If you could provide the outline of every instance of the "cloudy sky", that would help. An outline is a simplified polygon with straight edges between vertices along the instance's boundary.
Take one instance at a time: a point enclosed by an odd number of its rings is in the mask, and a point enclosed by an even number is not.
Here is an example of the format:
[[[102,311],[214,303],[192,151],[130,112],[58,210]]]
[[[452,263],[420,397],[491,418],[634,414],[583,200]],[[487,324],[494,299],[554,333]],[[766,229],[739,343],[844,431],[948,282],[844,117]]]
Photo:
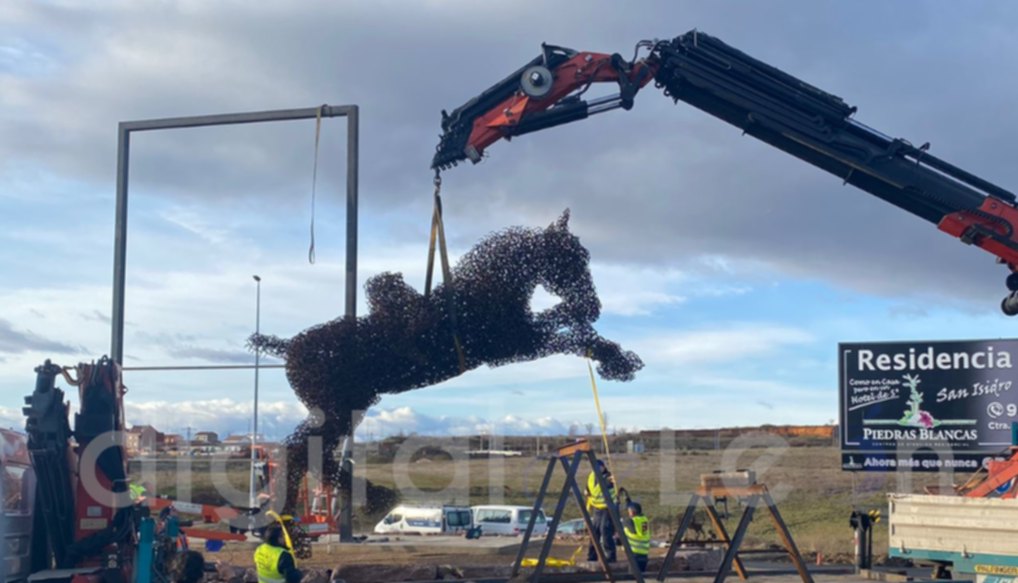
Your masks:
[[[430,165],[442,109],[452,110],[538,54],[541,42],[629,55],[636,40],[673,37],[696,27],[858,106],[857,119],[890,135],[933,144],[933,153],[1005,187],[1018,185],[1012,147],[1018,98],[1018,38],[1012,33],[1018,7],[1008,2],[638,2],[399,2],[81,2],[6,0],[0,16],[0,425],[17,425],[22,397],[33,389],[33,368],[49,357],[64,365],[90,360],[109,352],[117,122],[128,120],[340,104],[361,106],[360,285],[375,272],[400,270],[411,284],[423,288],[431,189]],[[685,104],[674,105],[652,87],[639,94],[636,107],[493,146],[482,165],[458,167],[445,175],[444,199],[451,250],[458,256],[485,234],[511,225],[544,226],[569,207],[572,229],[592,252],[592,272],[605,307],[597,329],[642,356],[647,365],[634,382],[599,384],[610,426],[687,428],[766,423],[824,423],[837,416],[836,349],[840,341],[1008,337],[1017,324],[998,313],[1005,272],[990,255],[958,243],[926,223],[764,144]],[[255,273],[262,277],[261,327],[284,337],[340,315],[343,307],[345,124],[338,119],[324,122],[319,159],[315,265],[307,262],[315,130],[313,121],[143,133],[132,138],[125,365],[130,366],[241,364],[253,361],[243,344],[255,321]],[[570,356],[480,370],[427,389],[385,399],[368,414],[363,433],[561,432],[596,420],[585,361]],[[128,372],[128,420],[182,433],[186,428],[247,431],[254,373]],[[268,434],[284,435],[303,414],[280,370],[261,374],[261,421]]]

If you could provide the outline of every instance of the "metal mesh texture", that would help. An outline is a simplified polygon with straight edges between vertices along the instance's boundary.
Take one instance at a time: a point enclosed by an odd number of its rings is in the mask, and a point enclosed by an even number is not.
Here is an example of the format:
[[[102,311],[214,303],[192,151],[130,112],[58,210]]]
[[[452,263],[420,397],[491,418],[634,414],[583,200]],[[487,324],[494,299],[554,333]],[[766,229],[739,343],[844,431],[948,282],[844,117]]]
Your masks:
[[[589,253],[568,229],[569,210],[547,228],[512,227],[488,236],[461,258],[453,270],[453,285],[441,284],[427,297],[410,287],[398,273],[382,273],[369,279],[365,285],[369,314],[357,319],[339,318],[308,329],[290,339],[262,335],[251,337],[249,345],[285,359],[287,378],[300,400],[313,413],[285,440],[286,452],[288,508],[307,469],[309,437],[320,437],[324,454],[323,479],[341,486],[347,481],[330,453],[354,427],[353,413],[366,410],[386,394],[395,394],[439,383],[485,364],[492,367],[542,358],[557,353],[591,356],[601,378],[628,382],[644,364],[637,355],[600,336],[592,326],[602,308],[589,269]],[[531,298],[539,285],[561,300],[553,307],[536,313],[531,310]],[[465,358],[462,369],[453,338],[459,338]]]

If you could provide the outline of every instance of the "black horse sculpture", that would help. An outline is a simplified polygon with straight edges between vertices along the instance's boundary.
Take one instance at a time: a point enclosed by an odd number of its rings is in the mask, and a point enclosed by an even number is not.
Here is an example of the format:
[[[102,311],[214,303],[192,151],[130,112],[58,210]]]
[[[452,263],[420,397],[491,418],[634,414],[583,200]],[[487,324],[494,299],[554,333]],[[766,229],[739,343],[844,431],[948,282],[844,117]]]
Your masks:
[[[311,328],[290,339],[253,335],[250,345],[285,359],[287,376],[300,401],[314,414],[286,440],[291,487],[307,467],[307,441],[310,436],[321,436],[324,453],[334,451],[340,440],[354,429],[353,412],[366,410],[385,394],[394,394],[438,383],[485,364],[495,366],[541,358],[558,352],[592,357],[602,378],[630,381],[643,364],[637,355],[602,337],[592,328],[602,309],[589,270],[589,254],[568,228],[569,210],[546,229],[511,228],[487,237],[460,259],[453,271],[452,282],[437,286],[427,298],[405,283],[400,273],[383,273],[370,278],[365,285],[369,314],[359,319],[340,318]],[[548,310],[533,313],[530,300],[539,285],[561,300]],[[340,472],[327,454],[323,471],[327,480],[339,484]]]

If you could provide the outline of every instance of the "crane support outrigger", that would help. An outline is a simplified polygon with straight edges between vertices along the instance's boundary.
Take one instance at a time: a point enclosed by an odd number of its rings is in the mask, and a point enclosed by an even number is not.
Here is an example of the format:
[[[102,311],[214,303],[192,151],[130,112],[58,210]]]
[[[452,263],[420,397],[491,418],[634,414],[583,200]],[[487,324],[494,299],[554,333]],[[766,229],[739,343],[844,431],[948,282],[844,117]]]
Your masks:
[[[589,117],[615,108],[631,109],[636,93],[651,81],[674,101],[683,101],[737,127],[742,131],[838,177],[852,185],[936,225],[942,231],[993,254],[1012,271],[1005,281],[1009,292],[1000,305],[1006,315],[1018,315],[1018,211],[1014,194],[929,153],[929,143],[916,147],[906,140],[890,137],[853,119],[856,109],[839,98],[745,54],[710,35],[694,30],[668,41],[640,41],[631,61],[618,54],[588,53],[545,44],[540,56],[450,114],[442,111],[443,133],[431,166],[437,173],[464,160],[480,161],[486,148],[495,142]],[[593,83],[613,82],[619,85],[619,94],[584,102],[582,96]],[[649,50],[646,58],[636,59],[642,48]]]

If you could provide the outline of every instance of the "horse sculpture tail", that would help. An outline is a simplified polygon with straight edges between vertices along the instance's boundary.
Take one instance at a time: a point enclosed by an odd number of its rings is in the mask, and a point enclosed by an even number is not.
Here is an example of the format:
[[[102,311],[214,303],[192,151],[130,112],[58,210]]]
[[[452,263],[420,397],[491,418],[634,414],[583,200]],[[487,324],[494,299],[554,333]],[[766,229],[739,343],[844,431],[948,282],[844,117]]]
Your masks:
[[[247,344],[249,348],[253,350],[258,350],[264,353],[285,359],[290,345],[291,339],[285,339],[272,335],[254,334],[249,337]]]

